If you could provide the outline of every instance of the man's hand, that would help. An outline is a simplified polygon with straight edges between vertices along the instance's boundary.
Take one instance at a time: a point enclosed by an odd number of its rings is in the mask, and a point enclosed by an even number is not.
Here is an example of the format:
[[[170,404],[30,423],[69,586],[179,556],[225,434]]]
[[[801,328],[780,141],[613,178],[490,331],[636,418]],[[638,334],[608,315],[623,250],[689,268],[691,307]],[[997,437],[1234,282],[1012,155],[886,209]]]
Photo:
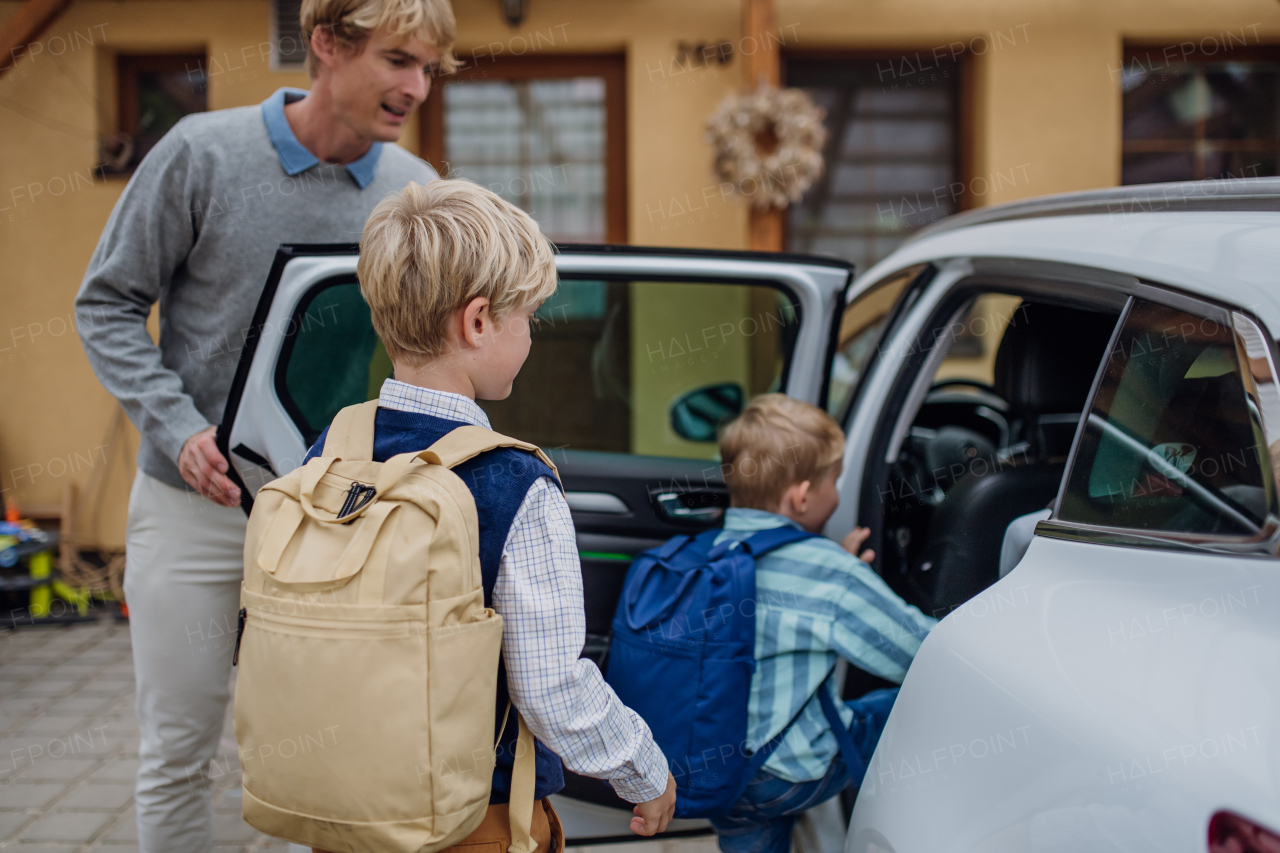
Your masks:
[[[676,800],[676,782],[669,772],[667,785],[663,794],[656,799],[635,805],[633,811],[636,816],[631,819],[630,826],[631,831],[642,836],[651,836],[664,831],[673,817]]]
[[[856,556],[861,560],[869,564],[875,559],[875,552],[871,549],[866,549],[859,555],[858,550],[870,535],[870,529],[862,527],[856,527],[841,541],[841,546],[851,554]]]
[[[184,480],[200,494],[217,504],[228,507],[235,507],[240,505],[240,489],[225,475],[228,470],[228,463],[215,444],[215,427],[211,426],[191,436],[182,447],[178,461],[179,471]]]

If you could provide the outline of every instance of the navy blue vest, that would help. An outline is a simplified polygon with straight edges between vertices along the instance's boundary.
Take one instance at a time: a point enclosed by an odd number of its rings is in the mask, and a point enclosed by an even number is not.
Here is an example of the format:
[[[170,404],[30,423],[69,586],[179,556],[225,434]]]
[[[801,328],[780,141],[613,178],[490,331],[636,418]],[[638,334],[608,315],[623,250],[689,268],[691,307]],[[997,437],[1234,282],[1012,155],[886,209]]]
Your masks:
[[[480,557],[485,605],[491,606],[502,553],[514,517],[528,490],[540,476],[555,477],[551,469],[530,453],[510,448],[501,448],[484,453],[453,468],[472,492],[476,504],[480,536]],[[422,451],[454,429],[467,424],[423,414],[378,408],[375,422],[374,461],[382,462],[399,453]],[[508,802],[518,725],[514,707],[498,745],[490,803]],[[537,779],[534,798],[543,798],[564,788],[562,762],[541,741],[536,741]],[[496,731],[509,699],[505,666],[499,661]],[[320,455],[328,431],[326,427],[303,461]]]

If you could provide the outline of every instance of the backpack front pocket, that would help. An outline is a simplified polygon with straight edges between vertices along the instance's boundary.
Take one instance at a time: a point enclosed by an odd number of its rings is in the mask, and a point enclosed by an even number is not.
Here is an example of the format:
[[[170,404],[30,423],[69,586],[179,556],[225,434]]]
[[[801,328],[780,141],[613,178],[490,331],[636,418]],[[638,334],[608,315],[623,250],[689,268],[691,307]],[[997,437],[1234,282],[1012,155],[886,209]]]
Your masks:
[[[245,789],[261,800],[285,811],[357,822],[411,820],[430,814],[430,745],[426,693],[427,663],[425,607],[410,605],[323,605],[244,592],[246,613],[235,702],[236,730]]]

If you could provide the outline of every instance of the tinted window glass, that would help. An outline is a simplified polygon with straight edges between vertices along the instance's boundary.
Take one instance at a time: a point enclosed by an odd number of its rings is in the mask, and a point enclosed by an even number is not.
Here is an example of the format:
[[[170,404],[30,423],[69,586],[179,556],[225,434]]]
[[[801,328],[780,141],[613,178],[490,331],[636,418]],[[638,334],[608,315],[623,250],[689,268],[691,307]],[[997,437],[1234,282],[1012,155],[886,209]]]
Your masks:
[[[713,458],[717,451],[714,426],[735,412],[723,403],[781,389],[797,328],[797,312],[787,294],[768,286],[659,282],[562,280],[556,294],[541,307],[530,355],[506,401],[480,401],[496,429],[550,448],[597,450],[649,455]],[[690,414],[688,406],[677,408],[687,394],[706,390],[692,413],[707,420],[707,430],[690,431],[678,413]],[[692,441],[677,434],[676,426],[704,440]]]
[[[530,353],[507,401],[480,401],[495,430],[553,449],[560,448],[711,459],[716,455],[715,428],[754,394],[782,389],[798,326],[798,312],[788,295],[769,286],[663,282],[562,280],[555,295],[540,308]],[[295,312],[276,373],[277,394],[310,445],[340,408],[374,398],[391,371],[390,360],[372,328],[368,309],[354,280],[338,279],[314,291]]]
[[[854,299],[844,310],[841,320],[836,349],[832,362],[827,408],[831,415],[840,420],[846,411],[858,382],[865,370],[901,297],[909,285],[923,270],[924,266],[913,266],[877,283]]]
[[[363,402],[376,396],[383,380],[391,375],[391,362],[372,327],[368,308],[355,281],[339,279],[322,285],[303,300],[285,332],[286,338],[276,376],[277,394],[309,446],[342,407]]]
[[[951,342],[946,356],[939,366],[934,378],[935,382],[953,381],[958,382],[965,381],[991,385],[994,380],[995,359],[1006,331],[1009,327],[1027,322],[1026,304],[1021,297],[996,293],[986,293],[975,298],[964,315],[950,328],[944,338]]]
[[[1154,531],[1248,535],[1256,533],[1274,499],[1259,422],[1247,399],[1232,329],[1218,322],[1137,299],[1106,362],[1104,376],[1085,428],[1060,511],[1062,520]]]

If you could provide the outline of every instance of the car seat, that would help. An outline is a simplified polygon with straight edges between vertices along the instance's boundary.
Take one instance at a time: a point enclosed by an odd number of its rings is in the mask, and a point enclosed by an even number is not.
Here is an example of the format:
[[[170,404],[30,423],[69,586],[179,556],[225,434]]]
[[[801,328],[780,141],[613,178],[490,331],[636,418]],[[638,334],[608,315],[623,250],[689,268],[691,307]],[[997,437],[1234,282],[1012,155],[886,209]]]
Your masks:
[[[996,354],[993,386],[1009,405],[1010,439],[997,460],[963,475],[939,503],[930,521],[926,544],[911,572],[916,585],[930,600],[926,611],[942,616],[998,580],[1000,554],[1006,528],[1017,517],[1044,507],[1056,496],[1071,443],[1097,369],[1117,320],[1116,315],[1041,303],[1027,303],[1024,310],[1015,312]]]

